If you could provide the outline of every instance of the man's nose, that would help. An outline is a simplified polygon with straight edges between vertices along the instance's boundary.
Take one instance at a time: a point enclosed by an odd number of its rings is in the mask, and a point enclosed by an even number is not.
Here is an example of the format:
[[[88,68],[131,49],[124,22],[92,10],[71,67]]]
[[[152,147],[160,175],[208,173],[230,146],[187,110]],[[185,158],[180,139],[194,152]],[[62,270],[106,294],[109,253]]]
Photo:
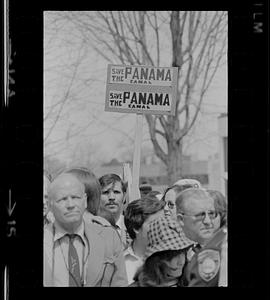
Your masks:
[[[109,194],[109,199],[115,199],[115,196],[114,191],[110,191]]]
[[[68,197],[67,202],[66,203],[67,207],[73,207],[74,206],[74,202],[72,198],[73,197]]]
[[[207,212],[203,221],[203,223],[210,224],[212,221],[210,218],[208,213]]]

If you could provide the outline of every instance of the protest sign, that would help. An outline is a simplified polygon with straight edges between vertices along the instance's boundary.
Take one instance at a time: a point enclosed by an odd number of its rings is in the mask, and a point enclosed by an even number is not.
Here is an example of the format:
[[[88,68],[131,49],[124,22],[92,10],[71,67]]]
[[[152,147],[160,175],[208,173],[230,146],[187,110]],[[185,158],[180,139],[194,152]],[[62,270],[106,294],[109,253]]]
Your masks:
[[[138,66],[130,65],[132,66],[120,65],[109,65],[109,83],[112,84],[117,83],[128,84],[134,84],[148,86],[146,85],[155,86],[165,86],[169,87],[173,86],[175,78],[173,77],[175,76],[174,72],[177,71],[177,68],[162,67],[142,66]]]
[[[174,115],[175,111],[177,91],[178,68],[174,67],[159,67],[127,65],[117,65],[109,64],[107,72],[106,98],[105,103],[105,111],[125,113],[136,113],[136,129],[134,153],[133,158],[132,177],[129,181],[131,184],[129,191],[129,201],[132,201],[140,197],[139,184],[141,147],[143,131],[143,114],[159,114]]]
[[[106,94],[105,111],[128,113],[171,114],[169,115],[175,114],[175,106],[177,90],[177,80],[178,72],[177,68],[173,67],[132,66],[118,65],[109,65],[108,68]]]

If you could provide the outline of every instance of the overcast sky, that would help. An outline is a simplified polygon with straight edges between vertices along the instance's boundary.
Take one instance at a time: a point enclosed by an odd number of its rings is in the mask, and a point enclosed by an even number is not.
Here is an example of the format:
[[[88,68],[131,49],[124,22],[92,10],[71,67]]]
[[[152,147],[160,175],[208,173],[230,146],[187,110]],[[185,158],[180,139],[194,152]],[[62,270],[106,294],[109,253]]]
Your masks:
[[[126,148],[130,147],[135,136],[135,130],[136,114],[130,114],[104,112],[107,69],[107,62],[87,45],[80,44],[80,38],[76,43],[76,36],[71,32],[72,28],[61,28],[53,34],[51,30],[47,30],[45,25],[44,38],[44,110],[46,115],[50,106],[63,96],[63,91],[68,89],[70,83],[72,83],[69,96],[71,100],[66,106],[66,116],[64,120],[59,120],[57,125],[49,136],[50,146],[45,149],[47,154],[55,153],[58,158],[65,161],[69,160],[74,152],[80,155],[80,151],[90,151],[97,161],[108,161],[115,157],[121,160]],[[202,109],[202,113],[195,127],[185,141],[185,152],[196,156],[200,159],[207,159],[209,155],[216,153],[218,149],[217,128],[217,118],[220,113],[227,112],[227,66],[225,63],[218,71],[206,96]],[[144,123],[143,146],[150,146],[146,123]],[[47,119],[44,123],[44,136],[48,134],[51,123]],[[81,127],[86,127],[82,134],[76,135],[76,130]],[[45,22],[49,26],[50,20],[45,12]],[[65,142],[58,143],[54,141],[65,138]],[[76,73],[75,79],[69,76]],[[76,62],[80,63],[76,69]],[[74,134],[74,138],[68,138]]]

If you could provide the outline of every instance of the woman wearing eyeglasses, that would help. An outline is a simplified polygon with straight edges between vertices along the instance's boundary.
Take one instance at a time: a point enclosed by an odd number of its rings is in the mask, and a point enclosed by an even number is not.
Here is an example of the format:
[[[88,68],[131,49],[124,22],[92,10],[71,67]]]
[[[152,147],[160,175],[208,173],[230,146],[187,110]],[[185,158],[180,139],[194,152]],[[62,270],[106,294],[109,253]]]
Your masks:
[[[184,191],[185,189],[192,188],[199,188],[201,187],[200,182],[194,179],[181,179],[177,181],[171,186],[166,189],[162,197],[162,200],[165,201],[166,205],[164,208],[165,215],[171,216],[172,218],[176,220],[177,219],[176,212],[176,206],[175,204],[176,198],[180,192]]]

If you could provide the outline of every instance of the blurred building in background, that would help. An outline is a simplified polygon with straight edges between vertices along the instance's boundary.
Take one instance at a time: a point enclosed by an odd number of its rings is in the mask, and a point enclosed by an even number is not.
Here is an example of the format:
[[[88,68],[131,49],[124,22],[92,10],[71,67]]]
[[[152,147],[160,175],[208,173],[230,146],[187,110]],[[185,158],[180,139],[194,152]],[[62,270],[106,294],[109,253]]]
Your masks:
[[[224,194],[227,198],[227,193],[228,171],[228,125],[227,114],[223,113],[218,118],[218,130],[219,148],[219,152],[214,155],[209,157],[208,169],[209,179],[209,188],[218,190]]]
[[[203,187],[218,190],[227,196],[227,187],[228,175],[227,171],[228,165],[228,135],[227,114],[223,113],[217,118],[218,126],[218,133],[219,149],[217,153],[208,157],[208,160],[198,160],[195,156],[187,155],[183,155],[183,172],[181,178],[191,178],[199,180]],[[168,185],[168,178],[165,164],[156,157],[153,151],[147,150],[142,153],[140,169],[140,184],[146,182],[152,185],[154,189],[163,192]],[[98,178],[99,177],[108,173],[115,173],[122,176],[123,172],[123,163],[115,158],[113,158],[110,162],[101,164],[101,165],[93,169],[90,167]],[[45,157],[44,168],[53,176],[66,165],[56,158]],[[132,168],[132,161],[125,161],[125,163],[129,163],[131,170]]]
[[[228,141],[228,135],[227,114],[223,113],[217,118],[218,124],[219,152],[209,157],[209,160],[199,160],[186,154],[183,158],[183,171],[182,178],[191,178],[199,180],[204,188],[217,189],[227,196],[227,185],[228,177],[227,173]],[[168,183],[166,168],[163,162],[162,162],[155,156],[153,152],[147,152],[142,158],[140,168],[140,183],[145,182],[149,183],[157,189],[157,190],[162,191],[167,187]],[[99,177],[107,173],[115,173],[121,175],[123,171],[123,163],[113,158],[109,163],[105,163],[95,170],[95,174]],[[131,169],[132,167],[132,161],[129,162]]]
[[[155,157],[154,153],[153,153],[146,156],[141,160],[140,171],[140,183],[147,182],[154,186],[164,187],[168,185],[168,179],[165,164]],[[182,178],[193,178],[199,180],[204,187],[208,185],[208,160],[192,160],[191,156],[185,155],[183,159],[183,173]],[[107,173],[115,173],[121,175],[123,171],[123,163],[113,158],[109,163],[105,163],[95,170],[95,174],[99,177]],[[128,162],[131,168],[132,168],[132,162]]]

